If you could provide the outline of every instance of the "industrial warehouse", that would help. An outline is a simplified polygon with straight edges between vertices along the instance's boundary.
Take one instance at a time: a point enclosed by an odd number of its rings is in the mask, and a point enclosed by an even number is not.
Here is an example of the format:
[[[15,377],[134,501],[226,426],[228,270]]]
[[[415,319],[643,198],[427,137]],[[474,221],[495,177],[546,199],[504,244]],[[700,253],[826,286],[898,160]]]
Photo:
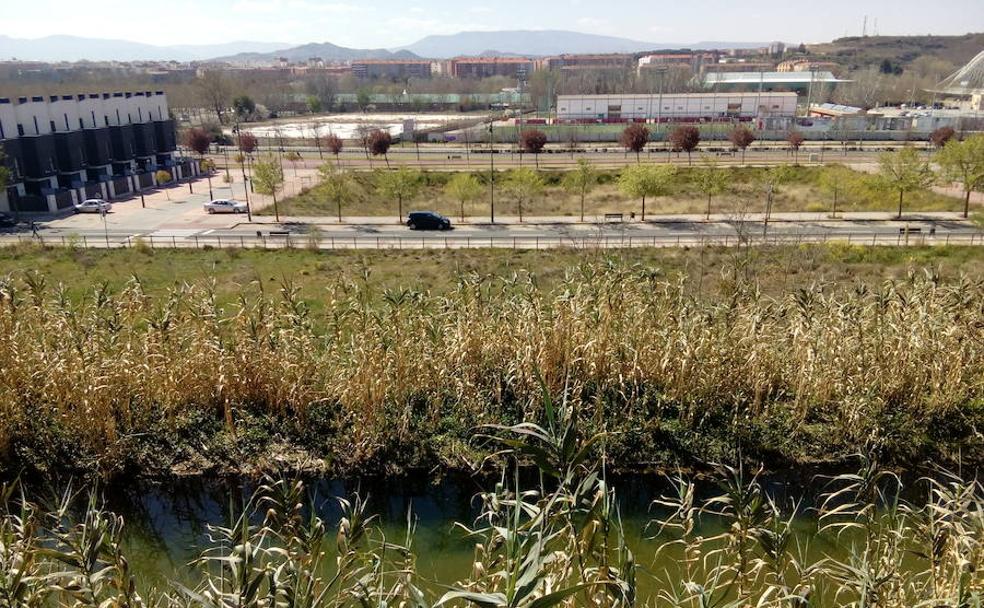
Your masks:
[[[649,121],[660,122],[704,122],[782,118],[790,118],[796,115],[798,95],[792,92],[771,93],[718,93],[639,95],[560,95],[557,100],[557,121],[562,122],[592,123]]]
[[[179,162],[175,157],[176,141],[174,120],[170,118],[166,95],[162,92],[117,92],[41,97],[0,98],[0,144],[12,173],[12,180],[5,193],[0,193],[0,211],[58,212],[91,197],[109,199],[120,198],[156,185],[154,172],[162,168],[178,179],[198,173],[192,161]]]

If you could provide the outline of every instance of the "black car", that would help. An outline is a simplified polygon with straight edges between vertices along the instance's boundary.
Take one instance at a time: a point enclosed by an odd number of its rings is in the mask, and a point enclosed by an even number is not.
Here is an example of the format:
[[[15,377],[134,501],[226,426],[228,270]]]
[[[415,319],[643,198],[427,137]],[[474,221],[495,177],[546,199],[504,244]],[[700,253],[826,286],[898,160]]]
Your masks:
[[[408,217],[407,226],[412,230],[450,230],[452,227],[451,221],[446,217],[435,212],[427,211],[411,212]]]
[[[0,228],[11,228],[17,226],[18,222],[13,217],[6,213],[0,212]]]

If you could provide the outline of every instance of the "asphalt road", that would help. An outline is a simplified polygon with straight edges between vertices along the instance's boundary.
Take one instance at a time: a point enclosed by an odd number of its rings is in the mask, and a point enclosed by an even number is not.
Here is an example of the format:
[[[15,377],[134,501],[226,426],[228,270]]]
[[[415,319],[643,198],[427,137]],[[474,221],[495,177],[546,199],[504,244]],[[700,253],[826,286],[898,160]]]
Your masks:
[[[768,225],[759,218],[746,221],[721,217],[709,222],[687,219],[611,224],[582,224],[569,222],[480,224],[462,226],[447,232],[412,231],[400,225],[383,223],[349,225],[297,222],[249,224],[244,219],[227,217],[212,221],[213,227],[135,229],[112,226],[98,227],[63,225],[43,226],[36,238],[28,228],[4,232],[0,237],[0,242],[15,240],[38,240],[50,244],[73,244],[94,247],[128,246],[140,241],[153,247],[263,247],[310,246],[315,243],[322,248],[440,248],[489,247],[544,248],[558,246],[585,246],[622,247],[712,244],[735,244],[740,238],[752,242],[804,242],[836,240],[885,245],[920,244],[984,244],[981,233],[970,223],[948,219],[911,219],[903,222],[888,220],[771,221]]]

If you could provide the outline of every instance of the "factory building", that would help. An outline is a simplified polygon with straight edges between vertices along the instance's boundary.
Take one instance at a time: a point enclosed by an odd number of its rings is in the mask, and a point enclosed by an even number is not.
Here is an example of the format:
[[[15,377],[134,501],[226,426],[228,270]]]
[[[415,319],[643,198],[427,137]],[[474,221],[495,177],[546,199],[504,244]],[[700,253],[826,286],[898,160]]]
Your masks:
[[[735,72],[731,73],[719,71],[705,73],[702,80],[705,88],[718,91],[755,92],[777,92],[793,91],[806,94],[812,89],[836,84],[849,81],[836,78],[830,71],[796,72],[777,72],[773,71],[749,72]]]
[[[564,122],[701,122],[781,118],[785,119],[795,117],[798,96],[794,93],[701,93],[695,94],[634,95],[560,95],[557,101],[557,120]]]
[[[0,143],[13,177],[5,192],[0,192],[0,211],[58,212],[89,197],[118,198],[154,185],[153,173],[163,167],[180,179],[197,171],[190,162],[177,163],[174,154],[176,147],[175,124],[169,116],[166,96],[161,92],[118,92],[112,93],[10,98],[0,98]]]

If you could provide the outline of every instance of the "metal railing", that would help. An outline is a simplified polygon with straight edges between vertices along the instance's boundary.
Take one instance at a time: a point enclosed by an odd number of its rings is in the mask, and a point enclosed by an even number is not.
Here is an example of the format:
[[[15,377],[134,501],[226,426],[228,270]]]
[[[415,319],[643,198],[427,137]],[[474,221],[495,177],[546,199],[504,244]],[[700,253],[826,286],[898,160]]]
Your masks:
[[[984,232],[948,233],[934,235],[881,233],[819,233],[724,235],[651,235],[517,236],[377,236],[319,236],[306,234],[154,236],[74,235],[56,236],[0,235],[0,246],[27,245],[92,249],[115,249],[138,248],[161,249],[261,249],[270,250],[293,249],[338,250],[377,249],[524,249],[528,250],[567,248],[590,250],[656,247],[719,247],[814,244],[819,243],[836,243],[875,246],[909,246],[984,245]]]

